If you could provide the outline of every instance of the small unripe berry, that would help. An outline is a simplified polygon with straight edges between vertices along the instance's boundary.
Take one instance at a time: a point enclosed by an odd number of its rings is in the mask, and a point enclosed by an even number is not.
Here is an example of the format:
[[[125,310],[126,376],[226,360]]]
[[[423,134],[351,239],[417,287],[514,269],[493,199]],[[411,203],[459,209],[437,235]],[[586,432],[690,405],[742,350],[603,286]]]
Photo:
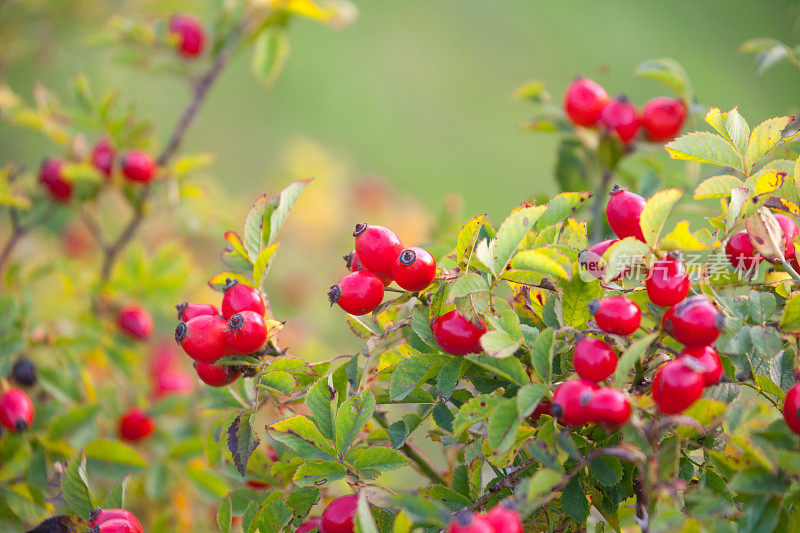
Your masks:
[[[485,519],[492,527],[495,533],[523,533],[523,527],[521,519],[518,512],[505,501],[492,508],[486,515]]]
[[[207,315],[218,316],[222,316],[222,311],[217,307],[211,304],[200,304],[184,302],[176,305],[177,315],[178,320],[186,322],[198,316]]]
[[[409,291],[419,291],[429,286],[435,277],[436,269],[436,261],[428,251],[419,247],[411,247],[403,249],[395,262],[392,266],[392,277],[397,284],[402,288]]]
[[[789,428],[795,433],[800,435],[800,382],[791,387],[787,393],[784,402],[782,411],[784,419]]]
[[[669,308],[662,317],[662,328],[676,340],[688,347],[699,347],[712,345],[724,328],[724,317],[705,295],[697,295],[685,299]]]
[[[129,180],[134,182],[145,183],[150,182],[155,176],[157,169],[156,161],[147,152],[139,150],[131,150],[124,155],[121,162],[122,170],[123,175]]]
[[[608,333],[625,336],[633,334],[639,327],[641,320],[641,310],[635,302],[626,296],[619,295],[605,298],[601,300],[593,300],[589,305],[589,309],[592,314],[599,328]]]
[[[352,494],[339,497],[330,502],[326,507],[321,516],[320,530],[326,533],[354,533],[354,517],[356,512],[358,497],[356,494]]]
[[[140,340],[146,340],[152,335],[153,329],[153,321],[151,316],[147,310],[136,304],[128,304],[119,309],[117,318],[117,322],[120,329],[131,337]]]
[[[681,355],[692,357],[699,362],[702,367],[700,372],[704,379],[705,386],[710,386],[719,382],[724,373],[721,361],[718,352],[711,346],[704,346],[700,347],[685,348],[681,351]]]
[[[27,387],[33,386],[37,380],[37,369],[35,363],[29,359],[21,356],[14,364],[11,371],[11,379],[20,385]]]
[[[661,412],[668,415],[681,413],[689,407],[702,396],[704,385],[704,378],[692,365],[698,365],[697,361],[691,364],[692,358],[680,357],[664,364],[657,370],[652,383],[652,398]]]
[[[230,365],[220,365],[195,362],[195,367],[198,377],[206,384],[215,387],[221,387],[226,386],[233,382],[241,376],[241,372],[232,371]]]
[[[40,181],[48,191],[52,199],[59,202],[67,202],[71,199],[74,188],[73,184],[64,176],[62,170],[64,161],[59,159],[46,159],[42,161],[39,173],[39,177]]]
[[[728,240],[725,247],[726,255],[729,261],[734,268],[739,270],[748,271],[752,269],[762,261],[763,257],[755,251],[747,231],[741,230],[732,235]]]
[[[649,270],[645,284],[650,301],[656,305],[665,307],[673,305],[684,299],[689,291],[691,283],[685,266],[682,260],[674,255],[670,255],[653,262]]]
[[[638,113],[633,103],[625,96],[620,95],[609,101],[603,109],[600,119],[602,126],[616,135],[623,144],[628,144],[635,138],[641,126],[641,121]]]
[[[403,248],[402,243],[397,235],[391,230],[382,226],[363,223],[357,225],[353,234],[355,238],[355,250],[360,260],[366,269],[381,276],[391,277],[392,271],[392,266],[396,261]]]
[[[626,395],[623,391],[609,387],[603,387],[593,392],[587,406],[588,412],[588,416],[591,422],[610,425],[611,426],[621,426],[627,422],[631,413],[631,407]]]
[[[197,361],[203,363],[211,364],[230,353],[229,349],[226,343],[225,334],[228,324],[222,317],[207,315],[203,315],[194,318],[187,322],[178,324],[175,333],[176,341],[180,344],[185,353]]]
[[[267,329],[264,316],[253,311],[242,311],[231,316],[228,322],[228,326],[225,333],[226,344],[235,352],[241,354],[250,354],[255,352],[262,348],[266,342],[267,338]]]
[[[553,395],[551,410],[551,414],[559,420],[563,425],[581,425],[591,421],[588,408],[588,404],[592,397],[598,386],[595,382],[582,379],[574,379],[565,381],[557,387]]]
[[[227,280],[221,306],[222,314],[225,319],[230,319],[234,314],[249,310],[257,313],[263,316],[266,314],[266,306],[260,292],[254,288],[234,280]]]
[[[581,378],[597,382],[604,380],[613,374],[616,369],[618,356],[616,352],[604,341],[601,339],[590,337],[585,337],[578,341],[575,345],[573,353],[573,364],[576,372]]]
[[[169,24],[169,32],[177,38],[176,48],[185,58],[194,58],[198,56],[202,53],[205,46],[205,32],[201,23],[196,17],[186,14],[177,14],[171,17]]]
[[[577,77],[569,86],[566,91],[563,104],[566,113],[569,118],[574,124],[590,127],[596,125],[599,120],[604,109],[609,100],[609,96],[601,86],[592,80],[584,77]]]
[[[368,271],[357,271],[349,274],[340,280],[338,284],[331,287],[327,293],[331,305],[337,304],[346,312],[352,315],[363,315],[369,313],[379,306],[383,299],[384,293],[384,285],[380,277]]]
[[[646,204],[646,200],[639,195],[631,192],[626,188],[615,185],[611,189],[609,199],[606,206],[606,215],[609,225],[614,233],[621,239],[628,237],[635,237],[643,242],[645,241],[640,224],[640,216]]]
[[[155,430],[155,423],[152,418],[139,408],[131,408],[119,418],[119,435],[121,439],[132,442],[137,442],[145,439],[152,435]]]
[[[27,394],[21,390],[14,387],[0,393],[0,425],[12,432],[18,432],[26,430],[31,427],[35,413],[33,404]]]
[[[673,139],[680,131],[687,114],[686,106],[683,101],[677,98],[661,97],[657,97],[650,100],[644,107],[641,114],[643,128],[648,139],[654,142],[664,142]]]
[[[431,323],[431,328],[434,338],[441,349],[449,354],[458,356],[473,353],[481,353],[483,350],[480,343],[480,339],[487,330],[482,319],[477,326],[459,314],[456,309],[434,318]]]
[[[94,146],[91,153],[91,164],[106,177],[112,176],[113,164],[115,156],[115,151],[111,143],[108,139],[104,138],[97,142]]]

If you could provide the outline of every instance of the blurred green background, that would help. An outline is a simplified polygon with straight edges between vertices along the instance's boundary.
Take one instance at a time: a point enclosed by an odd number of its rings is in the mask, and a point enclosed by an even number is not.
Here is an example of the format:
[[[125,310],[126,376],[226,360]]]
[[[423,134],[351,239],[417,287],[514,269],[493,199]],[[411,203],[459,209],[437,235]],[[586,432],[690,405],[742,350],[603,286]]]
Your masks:
[[[349,178],[375,173],[390,181],[400,193],[416,196],[433,209],[441,206],[445,194],[454,190],[463,196],[467,213],[487,212],[496,218],[531,194],[556,192],[551,176],[556,136],[524,133],[517,127],[529,117],[526,105],[511,98],[512,89],[533,77],[544,81],[556,101],[574,75],[581,72],[598,80],[613,94],[625,92],[640,104],[665,90],[653,82],[632,77],[632,71],[644,59],[671,56],[686,68],[702,104],[728,108],[737,104],[750,123],[797,108],[798,71],[783,63],[761,77],[754,75],[753,56],[736,53],[737,46],[748,37],[771,36],[794,44],[798,38],[796,21],[799,10],[796,2],[739,0],[726,2],[652,1],[410,0],[361,0],[355,24],[340,31],[306,21],[299,21],[290,28],[291,56],[274,89],[266,92],[248,72],[249,57],[241,53],[214,91],[187,140],[187,150],[213,150],[219,155],[213,171],[233,199],[249,200],[270,187],[268,171],[290,138],[306,136],[350,163]],[[7,65],[4,77],[17,92],[26,95],[36,79],[57,91],[64,92],[69,75],[86,71],[101,89],[118,88],[155,125],[162,138],[173,125],[187,92],[177,79],[148,75],[112,61],[109,49],[84,44],[112,11],[157,14],[179,8],[202,15],[210,10],[208,2],[61,2],[58,9],[42,8],[41,19],[24,29],[36,54],[28,60]],[[38,136],[0,125],[0,162],[13,158],[35,165],[48,148]],[[36,9],[47,2],[5,2],[4,10]]]

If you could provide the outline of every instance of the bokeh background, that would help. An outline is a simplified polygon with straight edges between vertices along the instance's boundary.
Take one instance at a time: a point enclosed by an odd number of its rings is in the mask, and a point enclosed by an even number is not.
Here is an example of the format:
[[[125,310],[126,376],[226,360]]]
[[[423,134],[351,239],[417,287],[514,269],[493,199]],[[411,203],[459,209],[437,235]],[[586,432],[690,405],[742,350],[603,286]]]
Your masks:
[[[277,314],[290,320],[286,340],[310,358],[322,358],[357,346],[328,309],[323,291],[344,272],[338,258],[348,251],[350,227],[361,219],[391,225],[408,241],[426,242],[436,219],[486,213],[495,221],[525,198],[558,192],[552,176],[557,136],[524,132],[520,127],[529,117],[529,107],[512,97],[513,89],[529,79],[543,80],[556,101],[577,72],[596,78],[613,94],[625,92],[640,104],[666,90],[631,73],[645,59],[671,56],[685,66],[701,103],[727,109],[737,104],[751,124],[798,107],[798,73],[788,64],[778,65],[762,76],[755,75],[753,56],[736,52],[745,39],[766,36],[797,43],[800,8],[796,2],[735,0],[725,2],[651,1],[412,0],[408,1],[361,0],[355,23],[341,31],[302,20],[289,27],[291,53],[283,73],[268,91],[249,74],[250,54],[239,54],[213,91],[185,143],[186,151],[213,152],[216,160],[205,181],[207,218],[180,222],[201,238],[185,239],[198,266],[192,297],[214,299],[201,281],[221,268],[217,260],[224,228],[238,228],[251,202],[262,192],[274,192],[291,179],[316,175],[289,222],[270,283]],[[117,88],[140,115],[151,120],[161,140],[167,136],[188,96],[184,81],[120,64],[115,47],[89,45],[112,13],[154,17],[179,9],[203,16],[211,11],[212,2],[132,1],[10,1],[0,2],[0,40],[7,48],[1,76],[18,94],[29,95],[36,80],[58,93],[66,93],[68,79],[78,71],[88,74],[98,92]],[[13,160],[34,166],[55,147],[35,134],[0,124],[0,163]],[[167,219],[147,225],[148,238],[163,240],[173,222]]]

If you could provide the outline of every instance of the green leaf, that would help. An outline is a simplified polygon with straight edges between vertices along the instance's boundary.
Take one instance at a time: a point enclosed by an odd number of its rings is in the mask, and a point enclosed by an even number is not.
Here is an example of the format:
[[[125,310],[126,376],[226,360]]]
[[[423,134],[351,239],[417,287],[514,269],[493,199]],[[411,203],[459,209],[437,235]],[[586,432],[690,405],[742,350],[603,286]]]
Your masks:
[[[449,399],[458,383],[459,378],[461,377],[462,361],[457,358],[454,358],[444,365],[438,374],[436,379],[437,385],[437,390],[442,398]]]
[[[619,459],[613,456],[604,455],[592,460],[589,464],[589,472],[597,481],[601,485],[605,487],[611,487],[615,486],[621,481],[623,473],[623,468]]]
[[[647,258],[650,253],[650,248],[644,243],[633,237],[627,237],[612,245],[607,251],[607,264],[605,270],[603,279],[607,283],[613,280],[618,276],[627,270],[635,263]]]
[[[426,381],[438,373],[448,360],[445,356],[434,354],[416,354],[400,362],[390,377],[389,393],[390,397],[393,401],[397,401],[401,400],[407,396],[420,384]]]
[[[593,300],[600,297],[602,290],[602,285],[591,273],[585,280],[580,266],[577,262],[573,265],[573,271],[571,280],[562,282],[561,285],[563,291],[561,299],[562,307],[562,318],[565,324],[578,328],[586,324],[592,316],[588,309],[588,304]]]
[[[522,207],[512,212],[501,225],[497,233],[493,253],[493,265],[495,274],[503,272],[521,243],[533,226],[546,210],[548,206],[532,206],[530,207]]]
[[[261,500],[251,501],[244,513],[242,523],[244,532],[247,533],[263,532],[267,531],[274,532],[281,531],[284,526],[292,517],[292,511],[285,502],[282,491],[275,491],[265,495]]]
[[[508,380],[519,385],[530,383],[530,379],[526,373],[524,365],[515,357],[510,357],[503,359],[496,358],[482,354],[471,354],[466,357],[469,361],[486,369],[500,377]]]
[[[468,220],[463,226],[458,234],[456,248],[456,261],[461,265],[467,262],[471,254],[481,227],[485,219],[486,215],[479,215]]]
[[[314,418],[316,425],[324,436],[329,439],[333,439],[334,434],[333,429],[337,402],[336,400],[337,396],[335,391],[328,384],[328,377],[322,377],[311,386],[306,394],[305,400],[305,404],[309,409]]]
[[[82,450],[71,457],[60,481],[62,496],[68,508],[75,514],[82,516],[88,516],[95,506],[89,485],[86,470],[86,455]]]
[[[311,460],[302,463],[293,476],[293,481],[299,486],[306,487],[315,486],[319,487],[345,477],[347,473],[347,469],[342,463],[331,461]]]
[[[335,438],[337,451],[342,455],[347,450],[361,430],[372,417],[376,406],[374,394],[368,390],[348,398],[339,406],[336,419],[335,430]]]
[[[495,397],[483,395],[471,399],[460,408],[453,421],[453,435],[457,437],[471,426],[481,421],[486,419],[501,400]]]
[[[271,259],[278,247],[280,243],[275,243],[263,249],[259,254],[253,266],[253,277],[256,287],[260,289],[263,284],[264,277],[268,271],[271,263]]]
[[[554,470],[547,468],[540,468],[525,484],[523,493],[528,501],[532,501],[536,498],[549,492],[558,485],[562,478],[562,474]]]
[[[753,129],[745,157],[745,170],[749,173],[758,162],[770,151],[783,141],[781,133],[793,117],[785,116],[768,119],[761,123]]]
[[[127,491],[127,485],[131,475],[127,475],[109,489],[104,496],[102,508],[124,508],[126,491]]]
[[[718,133],[730,141],[738,152],[742,155],[746,154],[750,136],[750,129],[744,118],[738,113],[738,109],[735,107],[726,113],[722,113],[718,108],[711,108],[706,115],[705,119]]]
[[[666,221],[672,209],[682,195],[681,191],[677,189],[667,189],[655,193],[647,202],[640,216],[640,224],[646,243],[652,246],[656,244]]]
[[[217,510],[216,521],[221,533],[230,533],[232,522],[232,504],[230,495],[228,495],[219,506]]]
[[[554,276],[566,280],[571,279],[571,259],[567,256],[554,248],[537,248],[537,249],[521,251],[513,260],[513,267],[516,269],[530,271],[549,276]]]
[[[411,328],[422,341],[430,347],[438,350],[438,346],[433,335],[430,324],[431,324],[431,319],[427,314],[424,307],[420,305],[413,308],[411,318]]]
[[[304,416],[298,415],[279,421],[267,427],[270,436],[293,449],[301,459],[308,460],[316,459],[335,460],[337,453],[330,443],[320,432],[311,420]]]
[[[297,384],[296,378],[286,371],[267,369],[260,377],[257,387],[264,390],[287,396],[291,394]]]
[[[521,388],[517,393],[517,410],[520,417],[525,418],[531,415],[534,411],[549,388],[546,384],[527,384]]]
[[[588,516],[589,510],[589,502],[583,489],[580,484],[580,475],[575,475],[565,486],[562,493],[561,502],[561,506],[566,515],[580,523],[584,522]]]
[[[592,194],[588,192],[563,192],[553,197],[547,204],[547,211],[540,217],[535,226],[536,229],[542,228],[546,226],[563,222],[566,218],[575,213],[588,199],[592,197]]]
[[[694,199],[720,198],[729,197],[732,188],[743,186],[743,182],[737,177],[730,175],[717,175],[706,179],[698,185],[694,192]]]
[[[786,301],[779,327],[782,331],[789,332],[800,332],[800,292],[793,292]]]
[[[548,384],[552,381],[552,362],[554,354],[555,344],[555,335],[553,329],[547,328],[540,333],[536,339],[531,349],[531,364],[542,382]]]
[[[620,356],[615,374],[615,381],[619,386],[627,381],[629,371],[634,367],[636,362],[641,360],[647,349],[655,340],[659,335],[658,331],[647,335],[633,342],[627,350]]]
[[[521,336],[515,339],[507,332],[503,330],[492,330],[482,335],[480,342],[482,349],[490,356],[499,359],[507,358],[512,356],[522,344],[523,340]]]
[[[667,144],[665,148],[673,159],[694,161],[698,162],[730,167],[736,169],[742,170],[742,160],[731,144],[724,137],[708,132],[694,132],[682,136]]]
[[[91,462],[96,462],[109,463],[122,466],[130,470],[134,470],[145,467],[147,464],[142,456],[132,447],[122,442],[111,440],[97,440],[86,445],[84,449],[87,460]]]
[[[271,87],[282,71],[290,50],[289,42],[282,27],[270,25],[258,35],[255,41],[251,64],[251,69],[254,75],[267,87]]]
[[[640,64],[635,70],[634,75],[640,77],[650,79],[658,82],[674,90],[682,99],[687,105],[692,104],[694,97],[690,81],[687,74],[681,65],[673,59],[669,58],[661,58],[646,61]]]
[[[394,470],[406,466],[410,461],[399,451],[386,446],[372,446],[361,451],[352,464],[357,470],[364,471],[370,470],[379,471],[385,471]]]
[[[507,451],[513,443],[517,432],[521,424],[521,418],[518,416],[516,398],[510,398],[501,401],[495,408],[490,417],[487,430],[488,444],[497,452],[501,453]]]
[[[227,430],[228,437],[227,442],[234,463],[241,476],[244,477],[250,457],[260,443],[260,439],[254,431],[251,426],[252,413],[242,413],[236,417]]]
[[[463,275],[451,284],[448,294],[448,301],[451,301],[457,298],[489,290],[489,285],[485,278],[479,274],[472,272]]]
[[[283,189],[279,195],[270,198],[264,195],[259,198],[248,212],[245,219],[245,226],[243,243],[248,256],[251,261],[255,262],[264,247],[272,244],[277,233],[303,189],[312,179],[306,179],[293,182]]]

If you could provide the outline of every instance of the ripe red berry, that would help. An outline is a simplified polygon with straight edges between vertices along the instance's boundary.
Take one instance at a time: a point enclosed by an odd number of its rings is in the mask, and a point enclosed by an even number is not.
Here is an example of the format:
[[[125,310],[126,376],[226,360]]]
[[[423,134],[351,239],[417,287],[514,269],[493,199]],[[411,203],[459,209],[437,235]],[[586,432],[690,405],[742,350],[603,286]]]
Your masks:
[[[205,315],[222,316],[221,310],[217,307],[211,304],[205,304],[201,303],[199,304],[184,302],[176,305],[177,314],[178,320],[185,322],[199,316]]]
[[[367,270],[382,276],[391,277],[392,271],[392,266],[396,261],[403,248],[402,243],[397,235],[390,229],[380,226],[363,223],[356,225],[353,235],[355,239],[355,249],[359,259]]]
[[[702,396],[703,390],[705,384],[703,376],[696,369],[694,365],[699,365],[690,358],[680,357],[664,364],[657,370],[652,383],[652,397],[660,412],[668,415],[681,413]]]
[[[573,364],[576,372],[581,378],[597,382],[604,380],[613,374],[616,369],[618,356],[616,352],[604,341],[600,339],[592,337],[585,337],[578,341],[575,345],[573,353]]]
[[[31,427],[35,413],[33,405],[30,399],[26,393],[20,389],[16,388],[11,388],[0,394],[0,425],[12,432],[16,432],[23,431]]]
[[[319,529],[321,522],[321,518],[313,517],[308,519],[297,529],[296,533],[307,533],[317,528],[319,532]]]
[[[548,400],[542,400],[537,405],[534,411],[528,418],[530,422],[534,423],[538,421],[542,415],[551,415],[552,402]]]
[[[120,329],[133,338],[141,340],[147,339],[152,335],[153,329],[153,321],[151,316],[147,310],[136,304],[129,304],[120,308],[117,317],[117,322]]]
[[[588,402],[587,407],[589,420],[596,423],[606,424],[612,426],[621,426],[627,422],[631,413],[631,406],[624,392],[618,389],[609,387],[602,387],[594,392]]]
[[[644,107],[641,114],[642,125],[649,140],[656,142],[661,142],[668,141],[674,138],[680,131],[687,114],[687,108],[683,101],[677,98],[663,97],[657,97],[650,100]]]
[[[792,431],[800,436],[800,382],[790,388],[786,395],[782,409],[785,422]]]
[[[101,526],[113,521],[118,521],[128,523],[132,529],[121,529],[113,531],[119,531],[137,533],[143,533],[142,527],[136,516],[124,509],[96,509],[90,516],[90,526]],[[101,531],[112,531],[112,529],[101,529]]]
[[[228,326],[225,333],[225,339],[228,347],[237,353],[242,354],[250,354],[262,348],[266,342],[267,338],[267,330],[264,316],[258,313],[251,311],[242,311],[231,316],[228,322]]]
[[[122,158],[121,163],[123,175],[130,181],[145,183],[150,182],[154,177],[157,170],[157,166],[155,160],[146,152],[139,150],[130,150]]]
[[[494,533],[494,528],[487,520],[485,516],[479,513],[473,514],[466,510],[458,513],[451,521],[445,533]]]
[[[232,371],[230,365],[220,365],[195,362],[195,368],[199,379],[208,385],[215,387],[222,387],[228,385],[233,382],[241,376],[241,372]]]
[[[631,192],[626,188],[618,185],[614,185],[610,192],[610,196],[606,206],[606,215],[609,225],[614,233],[621,239],[628,237],[634,237],[644,242],[644,238],[640,224],[640,216],[646,204],[646,200],[639,195]]]
[[[364,271],[368,270],[363,264],[357,254],[355,249],[348,254],[343,257],[345,261],[347,269],[353,272],[360,271]],[[392,280],[391,276],[382,275],[378,274],[382,280],[385,287],[391,284]]]
[[[266,307],[260,292],[254,288],[238,282],[234,280],[227,280],[221,307],[223,317],[228,320],[235,314],[244,311],[252,311],[264,316],[266,313]]]
[[[395,282],[402,288],[409,291],[419,291],[429,286],[435,277],[436,269],[436,261],[428,251],[419,247],[404,248],[392,266],[391,275]]]
[[[480,338],[486,332],[485,323],[481,319],[479,327],[459,314],[455,309],[435,318],[431,321],[431,328],[434,338],[441,349],[449,354],[458,356],[473,353],[479,353],[483,351],[480,342]]]
[[[352,315],[363,315],[369,313],[379,306],[384,297],[384,285],[380,277],[368,271],[359,271],[350,273],[329,289],[327,293],[331,305],[337,304],[346,312]]]
[[[565,381],[557,387],[553,395],[551,410],[552,415],[558,419],[563,425],[581,425],[590,421],[590,414],[588,408],[588,404],[593,394],[598,388],[597,384],[592,381],[581,379],[574,379]]]
[[[91,162],[94,167],[102,173],[105,177],[109,177],[112,173],[115,151],[110,141],[104,138],[97,142],[94,146],[91,153]]]
[[[507,502],[504,501],[492,508],[486,515],[485,519],[492,527],[495,533],[523,533],[523,527],[522,522],[518,513],[512,506],[507,506]]]
[[[673,305],[684,299],[688,293],[691,285],[688,273],[682,260],[676,255],[670,254],[665,257],[653,262],[648,272],[645,284],[650,301],[656,305],[665,307]]]
[[[570,120],[575,124],[583,126],[594,126],[599,120],[604,108],[609,100],[608,94],[600,85],[590,79],[582,77],[577,77],[570,85],[567,89],[564,99],[564,109]]]
[[[74,188],[73,184],[63,175],[62,168],[65,161],[58,159],[46,159],[41,162],[39,177],[40,181],[48,191],[53,200],[60,202],[67,202],[71,199]]]
[[[729,261],[733,267],[739,270],[749,271],[759,264],[764,258],[756,252],[750,240],[749,233],[745,230],[740,230],[732,235],[728,240],[725,247],[726,255]]]
[[[606,265],[602,255],[614,244],[620,239],[609,239],[600,242],[585,250],[580,253],[578,258],[581,266],[596,278],[601,279],[604,275]],[[615,280],[620,278],[623,274],[621,273]]]
[[[153,419],[139,408],[131,408],[120,417],[119,422],[119,435],[121,439],[132,442],[140,441],[149,437],[155,430],[155,423]]]
[[[203,315],[194,318],[187,322],[183,322],[178,325],[175,332],[176,341],[180,344],[185,353],[197,361],[202,363],[211,364],[229,353],[229,349],[226,343],[225,334],[228,324],[223,318],[217,316]]]
[[[608,333],[619,335],[631,335],[638,329],[641,321],[641,311],[638,305],[632,300],[626,296],[619,295],[597,300],[593,300],[589,305],[589,310],[594,316],[594,318],[599,328]]]
[[[608,102],[603,109],[600,119],[600,122],[607,130],[616,134],[623,144],[628,144],[635,138],[641,126],[641,120],[637,111],[633,103],[625,96],[621,95],[616,97]]]
[[[669,308],[662,317],[662,328],[675,339],[688,347],[700,347],[708,345],[712,345],[724,328],[724,317],[710,301],[703,295],[697,295],[685,299]]]
[[[202,53],[205,45],[205,32],[201,23],[196,17],[186,14],[177,14],[171,17],[169,24],[169,32],[177,38],[176,49],[184,56],[188,58],[192,58],[196,57]]]
[[[357,508],[358,496],[353,494],[340,497],[335,499],[328,504],[321,516],[320,531],[327,533],[354,533],[354,516]]]
[[[692,357],[699,362],[702,367],[700,372],[704,379],[705,386],[713,385],[719,382],[724,373],[721,361],[718,352],[711,346],[703,346],[701,347],[684,348],[681,352],[681,356],[688,356]]]
[[[795,248],[793,242],[798,235],[798,225],[792,218],[784,214],[775,214],[775,219],[779,224],[784,234],[785,251],[784,256],[787,261],[792,261],[795,257]],[[776,260],[769,260],[774,263]]]

